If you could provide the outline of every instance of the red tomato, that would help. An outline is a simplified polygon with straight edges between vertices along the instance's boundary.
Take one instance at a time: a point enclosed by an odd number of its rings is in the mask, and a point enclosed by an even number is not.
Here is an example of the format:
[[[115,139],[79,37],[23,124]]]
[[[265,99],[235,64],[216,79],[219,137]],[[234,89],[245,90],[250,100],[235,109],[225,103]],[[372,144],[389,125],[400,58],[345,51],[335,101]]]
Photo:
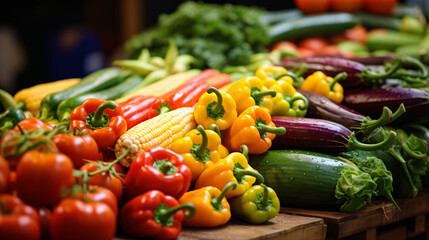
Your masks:
[[[330,0],[330,7],[333,11],[340,12],[356,12],[360,9],[362,4],[362,0]]]
[[[270,51],[275,51],[273,50],[279,49],[285,47],[289,48],[293,50],[297,50],[297,48],[298,48],[296,44],[290,41],[281,41],[274,44],[274,45],[270,47]]]
[[[311,37],[309,38],[304,39],[299,43],[299,47],[309,49],[317,53],[319,51],[328,45],[327,41],[324,38],[320,37]]]
[[[73,163],[74,168],[78,169],[87,162],[84,160],[101,160],[102,156],[99,152],[98,146],[92,136],[88,133],[81,136],[74,136],[60,133],[54,135],[52,139],[59,151],[70,157]]]
[[[3,193],[7,191],[9,186],[9,184],[10,170],[8,162],[1,156],[0,157],[0,193]]]
[[[328,11],[329,7],[329,0],[294,0],[296,7],[304,13],[307,14],[323,13]]]
[[[74,182],[73,173],[73,165],[69,157],[60,153],[42,153],[32,150],[28,151],[22,156],[17,168],[17,179],[16,186],[18,196],[31,205],[37,207],[51,207],[58,203],[61,198],[61,190],[69,186]]]
[[[89,184],[103,187],[108,189],[113,192],[113,193],[119,201],[121,199],[123,191],[123,183],[121,179],[119,177],[112,174],[108,172],[102,172],[92,176],[91,177],[89,181]],[[97,162],[89,162],[82,166],[79,170],[82,171],[94,172],[100,169],[100,165],[103,164],[103,166],[107,165],[109,163]],[[118,162],[114,166],[116,172],[120,173],[123,172],[122,168]],[[120,169],[121,170],[116,170],[116,169]]]
[[[100,202],[84,202],[78,199],[66,198],[61,201],[53,210],[51,222],[51,235],[53,240],[95,240],[93,239],[102,240],[110,240],[114,238],[116,230],[116,216],[112,209],[107,204]]]
[[[363,0],[363,6],[365,10],[366,11],[373,14],[385,16],[390,16],[392,13],[398,2],[398,0]]]
[[[344,33],[347,40],[355,41],[364,44],[366,44],[368,34],[366,29],[362,25],[358,25],[354,27],[345,31]]]
[[[47,208],[39,208],[38,211],[40,217],[41,235],[41,239],[50,239],[50,223],[51,225],[52,211]]]
[[[316,55],[316,54],[313,50],[305,48],[300,48],[299,47],[298,52],[300,56],[301,57],[303,58],[308,57],[312,57]]]
[[[89,192],[86,193],[87,200],[91,202],[101,202],[107,204],[112,210],[115,214],[115,216],[117,216],[118,210],[118,201],[116,197],[113,192],[106,188],[102,187],[93,186],[89,186]],[[75,195],[77,199],[84,200],[84,194],[81,192]]]
[[[341,53],[337,46],[333,45],[329,45],[321,49],[318,53],[318,54],[323,55],[334,55],[341,54]]]
[[[30,206],[24,203],[22,200],[15,196],[8,194],[0,194],[0,239],[15,240],[25,239],[28,240],[38,240],[40,237],[40,223],[39,216],[36,210]]]

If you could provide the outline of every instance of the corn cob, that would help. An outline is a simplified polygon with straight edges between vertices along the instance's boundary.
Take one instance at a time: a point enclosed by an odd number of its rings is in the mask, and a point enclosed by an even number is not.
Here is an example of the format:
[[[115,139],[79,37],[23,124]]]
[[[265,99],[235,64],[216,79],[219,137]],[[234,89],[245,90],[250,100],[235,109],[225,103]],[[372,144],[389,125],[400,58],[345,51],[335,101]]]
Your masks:
[[[193,114],[193,108],[186,107],[177,109],[150,119],[139,124],[130,129],[117,140],[115,147],[115,155],[118,157],[123,154],[128,146],[130,146],[130,151],[128,155],[120,161],[120,164],[125,167],[129,167],[134,158],[144,150],[157,146],[167,148],[176,140],[187,135],[185,134],[196,127],[196,123]]]
[[[139,95],[146,96],[153,96],[157,97],[176,88],[196,75],[200,71],[189,70],[189,71],[173,74],[148,86],[140,89],[127,95],[115,100],[117,103],[123,102],[127,100],[132,97]]]
[[[39,113],[39,110],[42,99],[47,95],[52,93],[64,90],[78,83],[81,80],[78,78],[70,78],[72,79],[67,79],[46,83],[36,85],[32,87],[23,89],[17,92],[14,96],[14,100],[17,102],[23,100],[26,105],[26,109],[30,112],[35,116]]]

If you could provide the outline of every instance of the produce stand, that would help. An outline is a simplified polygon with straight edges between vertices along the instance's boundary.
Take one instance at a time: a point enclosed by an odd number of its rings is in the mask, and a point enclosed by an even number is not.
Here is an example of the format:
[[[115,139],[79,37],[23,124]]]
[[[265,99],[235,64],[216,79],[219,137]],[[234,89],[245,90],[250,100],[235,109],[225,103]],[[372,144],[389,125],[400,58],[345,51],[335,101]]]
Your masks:
[[[298,216],[286,214],[280,214],[265,224],[259,225],[250,225],[238,220],[233,219],[227,224],[223,226],[214,228],[183,228],[177,240],[194,239],[204,240],[207,239],[233,239],[237,240],[244,239],[268,239],[273,240],[277,239],[288,240],[306,240],[304,239],[320,240],[325,239],[326,233],[326,226],[321,218]],[[128,240],[133,239],[128,237],[118,237],[114,240]]]
[[[417,197],[410,199],[396,199],[401,210],[397,209],[392,203],[379,200],[373,202],[362,209],[354,213],[335,212],[289,208],[282,208],[281,212],[294,215],[322,218],[327,226],[327,232],[326,239],[364,239],[368,240],[377,239],[429,239],[429,223],[428,219],[429,209],[429,190],[424,190]]]

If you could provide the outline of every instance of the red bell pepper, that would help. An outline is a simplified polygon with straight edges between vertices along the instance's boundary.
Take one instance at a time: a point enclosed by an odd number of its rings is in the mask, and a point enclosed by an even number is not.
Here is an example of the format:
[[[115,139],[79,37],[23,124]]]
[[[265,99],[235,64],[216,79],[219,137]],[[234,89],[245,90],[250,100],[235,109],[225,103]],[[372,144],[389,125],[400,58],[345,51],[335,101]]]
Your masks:
[[[100,151],[105,151],[111,148],[113,148],[116,141],[127,129],[127,123],[124,117],[122,108],[116,102],[99,99],[91,98],[86,100],[79,106],[73,110],[70,116],[70,130],[72,131],[76,128],[82,130],[86,130],[92,135],[98,146]]]
[[[120,211],[119,223],[125,234],[136,237],[143,238],[168,239],[173,239],[177,238],[181,231],[184,217],[188,218],[192,217],[195,212],[195,206],[191,203],[180,205],[176,199],[157,190],[151,190],[134,198],[126,203]],[[184,209],[190,210],[185,212]]]
[[[128,172],[125,177],[124,191],[127,197],[131,198],[150,190],[159,190],[168,195],[179,198],[189,189],[191,181],[192,175],[190,168],[187,166],[186,162],[182,156],[170,150],[159,147],[154,147],[139,154],[132,162]]]
[[[228,74],[223,73],[216,76],[214,76],[205,80],[206,83],[210,86],[218,89],[232,82],[232,77]]]
[[[123,110],[124,117],[127,123],[127,129],[129,129],[142,122],[150,118],[149,112],[150,113],[152,108],[152,104],[158,99],[157,97],[149,96],[143,96],[139,95],[131,98],[124,102],[119,103]]]
[[[173,95],[182,89],[183,89],[189,85],[191,85],[197,83],[205,82],[206,80],[218,75],[219,75],[219,72],[217,70],[213,69],[206,69],[191,79],[182,84],[176,88],[162,95],[161,97],[167,97],[171,95]]]

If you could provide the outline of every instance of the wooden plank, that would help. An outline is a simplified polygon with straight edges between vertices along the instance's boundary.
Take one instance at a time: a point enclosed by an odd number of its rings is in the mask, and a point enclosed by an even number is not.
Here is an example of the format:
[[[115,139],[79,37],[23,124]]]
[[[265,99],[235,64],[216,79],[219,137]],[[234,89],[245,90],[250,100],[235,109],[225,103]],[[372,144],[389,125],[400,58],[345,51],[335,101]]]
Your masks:
[[[399,211],[392,203],[378,200],[373,202],[357,212],[351,213],[347,213],[328,211],[321,211],[304,209],[282,208],[280,212],[302,216],[318,217],[323,219],[327,225],[327,239],[337,239],[342,238],[366,231],[366,230],[383,226],[406,219],[418,216],[429,212],[429,193],[423,190],[416,198],[408,199],[398,199],[396,200],[402,211]]]
[[[297,216],[280,213],[280,214],[265,224],[257,225],[251,225],[241,221],[233,219],[226,225],[214,228],[194,228],[184,227],[179,235],[178,240],[186,240],[190,239],[197,240],[205,240],[209,239],[214,240],[218,239],[223,240],[233,239],[236,240],[258,240],[262,239],[267,240],[305,240],[309,239],[320,240],[324,240],[326,236],[326,226],[321,218]],[[114,239],[117,240],[127,240],[136,239],[125,236],[119,236]]]
[[[426,215],[424,214],[417,216],[410,219],[409,222],[410,223],[407,230],[407,239],[415,237],[424,233],[427,231],[426,226]]]
[[[406,226],[399,226],[399,227],[387,230],[382,232],[377,235],[377,240],[405,240],[407,235],[407,230]]]

